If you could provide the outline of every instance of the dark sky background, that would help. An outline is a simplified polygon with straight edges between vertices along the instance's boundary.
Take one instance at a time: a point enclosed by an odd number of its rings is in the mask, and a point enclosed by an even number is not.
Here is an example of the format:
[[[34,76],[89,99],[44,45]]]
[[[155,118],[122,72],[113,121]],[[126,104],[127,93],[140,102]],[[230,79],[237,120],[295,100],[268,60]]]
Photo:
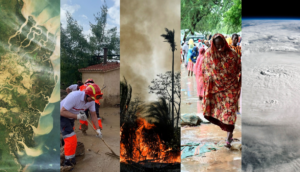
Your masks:
[[[243,0],[242,3],[242,17],[245,18],[296,18],[300,19],[300,7],[299,3],[300,1],[290,0],[280,1],[276,0],[272,1],[268,0]]]

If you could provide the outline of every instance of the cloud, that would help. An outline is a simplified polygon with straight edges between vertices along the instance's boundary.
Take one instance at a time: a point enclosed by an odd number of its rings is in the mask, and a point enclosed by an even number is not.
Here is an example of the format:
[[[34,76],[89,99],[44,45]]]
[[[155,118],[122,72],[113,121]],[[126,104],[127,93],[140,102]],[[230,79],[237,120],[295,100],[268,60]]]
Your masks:
[[[82,15],[83,18],[87,19],[89,18],[85,15]]]
[[[73,5],[63,4],[61,7],[61,22],[64,28],[65,27],[66,27],[67,22],[67,18],[66,15],[67,11],[72,15],[73,13],[77,11],[80,7],[81,6],[77,4]]]
[[[92,34],[92,33],[91,29],[87,29],[89,30],[83,30],[83,34],[84,34],[88,42],[90,41],[90,38],[89,38]]]
[[[115,23],[119,28],[120,22],[120,0],[112,0],[114,1],[114,5],[112,7],[108,8],[108,15],[111,19],[111,21],[114,25]]]

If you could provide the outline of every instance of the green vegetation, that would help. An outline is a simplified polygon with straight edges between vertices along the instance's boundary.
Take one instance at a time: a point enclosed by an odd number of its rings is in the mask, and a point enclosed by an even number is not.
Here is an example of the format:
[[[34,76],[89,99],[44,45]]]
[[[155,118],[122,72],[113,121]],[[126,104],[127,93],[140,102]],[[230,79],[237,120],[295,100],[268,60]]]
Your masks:
[[[200,32],[206,34],[218,32],[230,33],[239,32],[241,31],[241,0],[181,0],[181,28],[186,30],[184,38],[190,31],[192,35],[196,32]]]
[[[230,33],[237,32],[241,31],[242,19],[241,15],[242,13],[242,4],[241,0],[233,0],[234,4],[233,5],[224,15],[224,22],[225,24],[228,28],[228,32]]]
[[[92,56],[99,55],[103,55],[103,49],[104,47],[108,48],[108,54],[119,54],[120,45],[120,41],[119,36],[117,33],[117,28],[115,27],[107,30],[107,7],[105,3],[100,9],[100,12],[94,15],[95,24],[90,22],[91,34],[87,36],[83,34],[83,29],[73,17],[67,11],[67,24],[66,28],[61,27],[61,88],[64,89],[70,85],[75,83],[82,78],[81,74],[78,69],[87,67],[91,65],[98,64],[101,62],[92,58]],[[112,59],[109,56],[108,59]]]

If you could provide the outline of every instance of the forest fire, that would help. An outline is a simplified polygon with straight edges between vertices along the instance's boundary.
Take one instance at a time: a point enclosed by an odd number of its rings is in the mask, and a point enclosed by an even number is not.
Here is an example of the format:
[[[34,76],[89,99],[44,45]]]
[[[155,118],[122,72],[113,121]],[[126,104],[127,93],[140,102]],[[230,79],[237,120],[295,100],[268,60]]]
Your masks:
[[[120,161],[124,163],[128,163],[132,161],[136,163],[146,162],[163,163],[180,163],[180,154],[176,151],[172,151],[172,149],[167,147],[165,142],[161,140],[159,136],[155,130],[155,124],[151,124],[147,122],[144,118],[138,118],[135,123],[135,127],[126,127],[122,125],[121,130],[121,134],[120,157]]]

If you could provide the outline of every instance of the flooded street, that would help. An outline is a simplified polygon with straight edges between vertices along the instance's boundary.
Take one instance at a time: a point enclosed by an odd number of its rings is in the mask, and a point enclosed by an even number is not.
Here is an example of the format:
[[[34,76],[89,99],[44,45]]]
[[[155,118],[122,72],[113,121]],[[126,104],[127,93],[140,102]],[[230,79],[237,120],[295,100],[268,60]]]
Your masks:
[[[186,145],[191,143],[200,145],[195,150],[195,152],[201,150],[204,145],[213,145],[215,148],[208,148],[209,151],[199,154],[195,153],[194,156],[191,156],[181,159],[181,171],[184,172],[207,172],[205,171],[214,172],[222,172],[226,171],[235,172],[241,172],[241,152],[238,148],[241,146],[241,142],[236,141],[232,142],[232,151],[224,147],[226,137],[227,133],[219,128],[218,126],[208,123],[201,123],[201,126],[181,126],[181,145]],[[181,66],[181,85],[182,97],[181,114],[194,114],[200,117],[201,120],[205,120],[202,113],[202,104],[197,95],[197,91],[196,76],[188,76],[188,72],[183,63]],[[241,115],[237,115],[237,121],[235,125],[235,129],[233,133],[233,138],[241,140]]]

